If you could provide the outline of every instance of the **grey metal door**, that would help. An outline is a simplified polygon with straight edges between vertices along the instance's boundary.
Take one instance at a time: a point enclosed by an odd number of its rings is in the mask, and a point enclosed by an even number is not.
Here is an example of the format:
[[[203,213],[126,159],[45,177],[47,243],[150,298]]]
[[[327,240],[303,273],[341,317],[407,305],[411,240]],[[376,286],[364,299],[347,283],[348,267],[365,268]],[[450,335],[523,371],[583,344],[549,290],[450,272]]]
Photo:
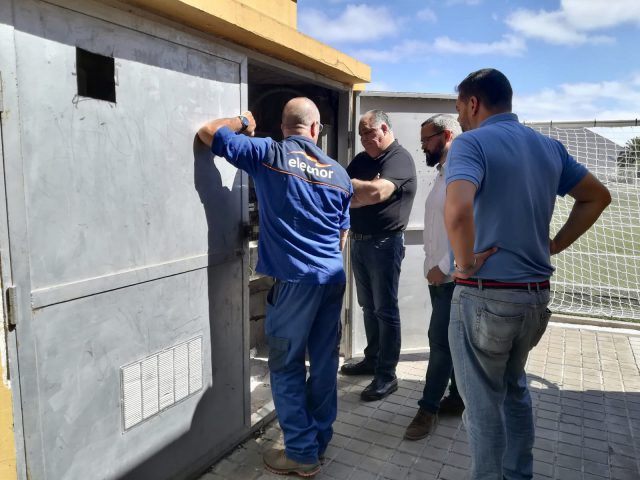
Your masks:
[[[429,347],[427,334],[431,312],[431,306],[427,285],[423,272],[424,253],[422,236],[424,225],[424,211],[426,198],[435,178],[435,170],[426,166],[420,143],[420,124],[429,117],[437,113],[455,113],[455,97],[451,95],[437,95],[395,92],[363,92],[356,97],[354,109],[356,113],[354,142],[356,153],[363,150],[357,132],[357,123],[361,114],[374,109],[381,109],[389,114],[395,137],[411,154],[414,159],[418,180],[418,189],[405,234],[406,253],[402,265],[399,287],[399,302],[401,317],[402,339],[402,352],[425,350]],[[352,343],[352,356],[361,355],[366,345],[366,339],[362,314],[357,302],[356,291],[353,287],[350,300],[353,306]]]
[[[3,131],[10,148],[5,150],[9,234],[13,279],[18,291],[16,339],[19,391],[16,419],[22,419],[19,442],[25,446],[21,476],[37,479],[114,478],[184,478],[235,444],[250,428],[249,414],[245,252],[241,226],[246,216],[246,177],[223,160],[216,159],[194,138],[197,127],[209,118],[235,115],[246,106],[246,58],[214,44],[109,6],[71,0],[59,6],[33,0],[21,0],[0,8],[0,38],[16,57],[0,59],[0,69],[16,86],[12,114],[3,116]],[[89,98],[79,92],[79,49],[113,61],[116,101]]]

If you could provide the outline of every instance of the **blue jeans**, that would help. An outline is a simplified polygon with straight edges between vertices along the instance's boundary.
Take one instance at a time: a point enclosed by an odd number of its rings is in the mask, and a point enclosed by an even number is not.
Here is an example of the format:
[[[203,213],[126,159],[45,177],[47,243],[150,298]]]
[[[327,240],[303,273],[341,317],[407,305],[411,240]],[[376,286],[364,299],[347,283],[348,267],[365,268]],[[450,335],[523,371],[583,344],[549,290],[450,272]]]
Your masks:
[[[429,285],[429,292],[431,300],[432,311],[428,333],[430,352],[423,395],[417,404],[423,409],[434,414],[438,412],[440,402],[445,392],[450,379],[451,379],[450,395],[455,398],[459,396],[454,375],[448,336],[450,317],[451,301],[455,285],[452,281],[438,286]]]
[[[363,309],[364,323],[368,346],[364,349],[365,361],[375,368],[375,377],[386,382],[395,378],[395,372],[400,353],[401,339],[400,317],[398,303],[398,288],[401,266],[405,251],[403,234],[391,234],[390,235],[366,240],[352,240],[351,247],[352,266],[355,278],[358,302]]]
[[[458,387],[466,407],[463,417],[469,439],[472,461],[471,480],[516,480],[533,478],[533,461],[534,427],[531,401],[524,369],[529,351],[538,343],[548,324],[550,313],[547,308],[550,296],[549,290],[480,289],[457,285],[452,300],[449,340]]]
[[[269,363],[272,393],[277,416],[284,435],[285,450],[288,457],[300,463],[316,463],[327,447],[333,432],[332,426],[337,414],[337,376],[341,330],[340,318],[345,284],[310,285],[277,281],[268,294],[265,330],[269,347]],[[306,351],[309,356],[310,365],[308,379],[305,363]]]

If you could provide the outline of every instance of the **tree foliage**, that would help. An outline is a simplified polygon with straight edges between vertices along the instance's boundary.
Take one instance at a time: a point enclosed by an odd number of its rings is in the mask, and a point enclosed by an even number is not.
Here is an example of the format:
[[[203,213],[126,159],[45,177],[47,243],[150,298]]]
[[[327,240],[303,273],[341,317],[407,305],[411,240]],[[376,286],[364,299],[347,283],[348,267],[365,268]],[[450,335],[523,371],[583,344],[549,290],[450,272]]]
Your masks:
[[[636,137],[627,141],[627,142],[623,150],[618,154],[617,163],[620,168],[628,169],[632,171],[635,170],[637,177],[640,177],[640,137]]]

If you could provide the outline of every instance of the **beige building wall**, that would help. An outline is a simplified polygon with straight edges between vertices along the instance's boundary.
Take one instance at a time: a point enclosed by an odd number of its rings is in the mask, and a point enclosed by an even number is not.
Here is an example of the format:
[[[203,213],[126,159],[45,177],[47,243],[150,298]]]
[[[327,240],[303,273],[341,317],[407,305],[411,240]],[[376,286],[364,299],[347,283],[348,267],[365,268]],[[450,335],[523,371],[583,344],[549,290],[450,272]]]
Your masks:
[[[276,20],[277,21],[295,29],[297,28],[297,0],[237,0],[238,2],[246,5]]]
[[[5,323],[3,299],[3,295],[0,295],[0,400],[0,480],[13,480],[17,478],[16,463],[16,454],[14,440],[12,402],[10,384],[8,380],[7,352],[6,348]]]
[[[172,20],[256,51],[271,57],[319,74],[347,85],[369,83],[371,71],[369,66],[333,48],[297,31],[295,18],[297,3],[291,0],[188,0],[123,0],[128,3]],[[284,17],[288,19],[288,23],[283,22]]]

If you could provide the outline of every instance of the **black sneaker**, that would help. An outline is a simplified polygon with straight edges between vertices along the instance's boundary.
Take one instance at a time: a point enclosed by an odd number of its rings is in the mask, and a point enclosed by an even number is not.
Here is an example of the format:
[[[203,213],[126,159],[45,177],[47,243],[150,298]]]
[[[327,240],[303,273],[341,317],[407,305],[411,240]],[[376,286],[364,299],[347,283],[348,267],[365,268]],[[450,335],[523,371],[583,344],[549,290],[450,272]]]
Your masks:
[[[340,372],[344,375],[349,375],[347,376],[356,375],[374,375],[374,368],[366,360],[362,360],[362,361],[354,363],[350,363],[342,365]]]

